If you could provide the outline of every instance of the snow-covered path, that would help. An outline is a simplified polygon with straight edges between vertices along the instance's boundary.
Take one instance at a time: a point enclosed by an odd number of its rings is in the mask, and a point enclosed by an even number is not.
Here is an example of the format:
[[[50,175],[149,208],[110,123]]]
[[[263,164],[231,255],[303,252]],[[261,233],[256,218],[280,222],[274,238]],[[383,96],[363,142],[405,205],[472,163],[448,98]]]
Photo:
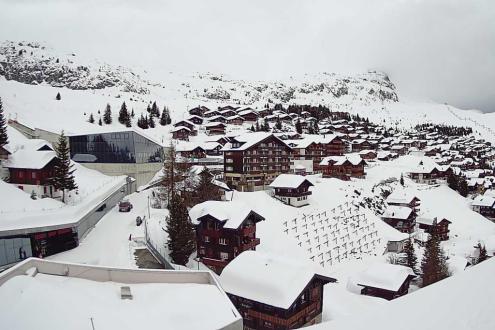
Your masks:
[[[137,268],[134,258],[134,242],[129,241],[129,234],[134,238],[139,237],[143,237],[143,226],[137,227],[134,221],[138,215],[143,217],[147,212],[148,191],[139,193],[135,193],[127,197],[133,205],[133,209],[128,213],[122,213],[118,211],[118,206],[111,209],[81,242],[77,248],[50,257],[50,259],[61,261],[116,267]]]

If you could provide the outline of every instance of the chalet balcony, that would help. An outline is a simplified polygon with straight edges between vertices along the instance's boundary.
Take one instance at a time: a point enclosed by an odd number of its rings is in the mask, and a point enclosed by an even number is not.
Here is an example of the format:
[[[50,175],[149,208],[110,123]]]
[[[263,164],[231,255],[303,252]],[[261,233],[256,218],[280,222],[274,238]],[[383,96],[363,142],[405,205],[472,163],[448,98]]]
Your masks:
[[[240,249],[242,251],[250,250],[251,249],[255,247],[260,244],[260,239],[258,238],[256,238],[250,241],[251,242],[241,244]]]
[[[255,233],[256,231],[256,227],[254,226],[249,226],[251,227],[246,227],[242,228],[242,235],[245,236],[249,236]]]
[[[275,192],[276,197],[277,196],[290,197],[297,197],[308,196],[312,194],[312,192],[310,191],[307,191],[303,192]]]
[[[202,237],[207,236],[211,239],[212,238],[218,238],[221,236],[221,232],[220,230],[210,229],[202,229],[200,232],[200,234]]]
[[[201,258],[201,261],[207,266],[216,267],[220,267],[224,268],[229,262],[228,260],[224,260],[207,258]]]

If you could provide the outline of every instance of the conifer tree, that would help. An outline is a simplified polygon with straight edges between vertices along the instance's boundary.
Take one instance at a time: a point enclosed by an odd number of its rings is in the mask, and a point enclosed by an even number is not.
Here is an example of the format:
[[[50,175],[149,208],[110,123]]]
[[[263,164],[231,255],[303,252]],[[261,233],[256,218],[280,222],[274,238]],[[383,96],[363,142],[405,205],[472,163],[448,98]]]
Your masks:
[[[167,125],[171,124],[171,120],[170,116],[169,109],[165,106],[162,112],[160,120],[160,125],[164,126]]]
[[[488,259],[487,251],[485,245],[483,245],[479,242],[477,246],[477,247],[479,251],[479,255],[477,260],[477,264],[478,263],[482,262]]]
[[[95,121],[95,120],[92,113],[91,113],[89,117],[88,122],[93,124]]]
[[[296,132],[299,134],[302,134],[302,125],[300,119],[298,119],[295,125]]]
[[[444,252],[440,245],[440,241],[435,233],[432,233],[426,244],[424,253],[421,265],[422,277],[422,286],[425,287],[446,278],[450,276],[450,274],[446,260]]]
[[[106,124],[110,124],[112,123],[112,119],[111,106],[108,104],[107,104],[104,112],[103,119],[104,123]]]
[[[8,144],[7,125],[7,123],[4,116],[3,105],[1,97],[0,99],[0,147],[4,146],[4,145]]]
[[[65,194],[66,190],[71,191],[77,189],[77,186],[75,182],[73,164],[71,164],[69,146],[68,148],[67,139],[62,131],[57,144],[56,149],[55,147],[58,160],[55,164],[53,174],[54,172],[53,176],[50,180],[55,189],[62,191],[62,202],[66,203],[65,202]]]
[[[189,260],[190,255],[195,251],[195,235],[194,228],[189,218],[186,205],[182,199],[178,194],[174,194],[171,199],[169,206],[170,215],[167,219],[166,227],[166,231],[168,234],[168,240],[167,245],[172,263],[185,266]]]
[[[127,126],[127,124],[130,120],[130,117],[125,102],[123,102],[120,109],[119,114],[118,120],[119,122],[120,123]]]
[[[61,96],[59,92],[58,92],[56,96],[56,100],[61,100]]]
[[[98,123],[99,126],[102,126],[103,124],[102,119],[100,116]]]
[[[135,114],[133,108],[131,110],[131,116],[130,114],[131,118],[133,118],[135,117]]]
[[[400,181],[400,185],[404,186],[405,182],[404,184],[404,178],[402,172],[401,174]]]
[[[462,177],[459,181],[458,186],[458,191],[461,196],[466,197],[467,197],[469,190],[468,191],[468,186],[467,181],[463,178]]]
[[[208,168],[204,167],[202,171],[199,175],[199,180],[195,187],[195,190],[198,197],[198,203],[210,200],[215,200],[219,194],[219,189],[212,181],[213,176],[212,175]]]
[[[165,154],[164,164],[163,168],[162,185],[165,189],[165,196],[168,202],[174,194],[182,193],[183,200],[185,197],[185,191],[193,188],[191,169],[191,165],[186,162],[178,162],[179,156],[178,158],[174,145],[171,143]]]
[[[148,125],[150,128],[154,128],[155,126],[154,118],[153,114],[150,114],[149,118],[148,119]]]
[[[275,125],[278,130],[281,130],[282,128],[282,124],[279,117],[278,116],[276,123],[276,125]]]
[[[151,113],[151,116],[154,116],[159,117],[159,109],[156,103],[157,102],[153,102],[150,113]]]
[[[406,265],[412,269],[415,273],[418,273],[417,266],[417,258],[415,252],[414,245],[412,241],[412,238],[409,238],[406,242],[404,246],[404,252],[406,255]]]

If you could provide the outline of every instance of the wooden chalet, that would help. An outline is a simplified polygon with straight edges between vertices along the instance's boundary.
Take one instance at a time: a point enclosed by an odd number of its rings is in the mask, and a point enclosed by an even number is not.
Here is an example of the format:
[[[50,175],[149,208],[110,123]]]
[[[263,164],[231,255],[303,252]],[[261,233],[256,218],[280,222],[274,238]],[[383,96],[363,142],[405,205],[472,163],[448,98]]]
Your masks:
[[[208,121],[211,122],[226,123],[226,118],[224,116],[220,115],[216,115],[214,116],[210,117],[209,116]]]
[[[399,231],[405,233],[413,233],[416,222],[416,215],[414,211],[410,208],[405,206],[401,206],[389,205],[385,211],[382,216],[382,220]]]
[[[421,162],[417,167],[409,172],[409,177],[414,181],[417,183],[430,184],[435,183],[436,181],[439,177],[439,171],[437,167],[431,164],[425,165]]]
[[[293,160],[299,160],[297,161],[306,160],[312,162],[312,168],[311,172],[315,173],[319,172],[319,165],[321,161],[325,155],[326,150],[324,144],[320,143],[317,139],[307,137],[303,139],[291,140],[287,140],[286,143],[291,147],[292,151],[292,156]]]
[[[195,115],[200,117],[204,117],[204,113],[205,113],[211,110],[210,109],[204,106],[200,106],[193,108],[189,110],[189,114],[191,115]]]
[[[385,263],[378,264],[375,264],[364,271],[356,275],[350,280],[352,285],[363,288],[359,291],[362,295],[366,295],[378,297],[388,300],[391,300],[402,296],[408,293],[410,283],[416,276],[411,268],[405,266]]]
[[[418,225],[419,229],[421,229],[425,232],[429,234],[436,234],[439,240],[445,241],[449,239],[449,225],[452,222],[442,217],[440,221],[438,218],[427,218],[419,217],[415,220]]]
[[[237,112],[231,109],[227,109],[223,110],[219,110],[220,115],[226,118],[229,117],[237,115]]]
[[[58,161],[56,154],[49,146],[47,150],[44,146],[38,150],[34,150],[28,147],[15,152],[4,162],[3,166],[9,170],[9,182],[28,193],[34,192],[38,196],[56,197],[60,193],[52,186],[51,179],[54,174],[54,168]]]
[[[490,196],[480,195],[475,198],[472,203],[471,206],[473,210],[474,211],[486,217],[495,218],[495,197]]]
[[[191,116],[186,120],[196,125],[200,125],[203,124],[203,120],[204,121],[202,117],[195,115]]]
[[[244,251],[251,250],[255,250],[256,246],[260,244],[260,239],[256,237],[256,223],[265,219],[263,217],[249,208],[245,204],[238,202],[207,201],[196,205],[190,209],[189,214],[191,220],[195,227],[196,232],[197,252],[197,256],[200,261],[219,275],[226,265]]]
[[[329,177],[338,178],[342,180],[348,180],[351,178],[365,178],[365,173],[364,168],[367,164],[365,160],[361,159],[357,154],[352,156],[331,156],[323,158],[319,165],[322,171],[324,177]]]
[[[202,115],[204,116],[202,117],[209,118],[220,115],[220,112],[216,110],[211,110],[206,112]]]
[[[206,133],[209,135],[225,135],[225,130],[226,126],[224,123],[218,122],[212,122],[205,125]]]
[[[188,141],[190,136],[194,135],[193,134],[191,130],[187,127],[179,126],[180,127],[176,127],[171,131],[172,133],[172,138],[174,139]]]
[[[176,122],[174,125],[174,127],[187,127],[191,132],[194,131],[195,131],[195,124],[192,122],[188,120],[183,120]]]
[[[233,125],[242,125],[244,122],[244,118],[238,115],[234,115],[226,118],[226,123]]]
[[[224,270],[220,277],[220,283],[243,318],[244,329],[248,330],[257,329],[295,329],[320,323],[322,319],[323,299],[323,290],[325,284],[336,282],[336,279],[315,273],[312,263],[279,256],[273,256],[255,251],[246,251],[230,263]]]
[[[386,203],[389,205],[409,207],[415,212],[418,213],[420,210],[420,206],[421,200],[413,194],[407,191],[396,190],[390,194],[386,199]]]
[[[373,150],[363,150],[359,152],[359,156],[363,159],[368,161],[372,161],[376,159],[377,157],[377,152]]]
[[[253,123],[257,121],[259,117],[258,113],[253,110],[247,109],[249,110],[244,110],[239,112],[238,115],[242,117],[246,122],[253,122]]]
[[[226,144],[222,150],[224,153],[224,169],[225,181],[229,186],[242,191],[251,191],[264,189],[266,185],[270,184],[279,174],[290,172],[290,160],[291,148],[280,139],[272,134],[263,132],[256,132],[254,133],[248,133],[232,138],[230,143]]]
[[[324,144],[325,148],[325,156],[340,156],[344,154],[346,149],[346,145],[344,140],[338,136],[334,135],[326,136],[324,134],[322,143]]]
[[[308,188],[314,185],[303,176],[291,174],[281,174],[269,185],[273,190],[274,197],[285,203],[289,205],[298,207],[310,204],[308,203],[308,198],[312,193]]]

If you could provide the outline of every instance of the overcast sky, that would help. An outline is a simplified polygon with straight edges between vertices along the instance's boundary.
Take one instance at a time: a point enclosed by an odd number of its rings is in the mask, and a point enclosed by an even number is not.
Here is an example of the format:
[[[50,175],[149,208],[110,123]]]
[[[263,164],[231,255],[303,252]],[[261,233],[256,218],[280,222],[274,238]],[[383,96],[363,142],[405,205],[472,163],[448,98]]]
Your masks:
[[[449,103],[462,108],[476,108],[485,111],[495,111],[495,0],[303,0],[299,1],[281,0],[203,0],[185,1],[143,0],[139,1],[113,0],[84,1],[66,0],[0,0],[0,39],[45,41],[57,49],[74,51],[82,56],[101,59],[112,63],[184,72],[208,71],[232,74],[236,77],[260,80],[284,78],[294,74],[319,71],[351,73],[377,69],[387,72],[398,86],[400,95]]]

